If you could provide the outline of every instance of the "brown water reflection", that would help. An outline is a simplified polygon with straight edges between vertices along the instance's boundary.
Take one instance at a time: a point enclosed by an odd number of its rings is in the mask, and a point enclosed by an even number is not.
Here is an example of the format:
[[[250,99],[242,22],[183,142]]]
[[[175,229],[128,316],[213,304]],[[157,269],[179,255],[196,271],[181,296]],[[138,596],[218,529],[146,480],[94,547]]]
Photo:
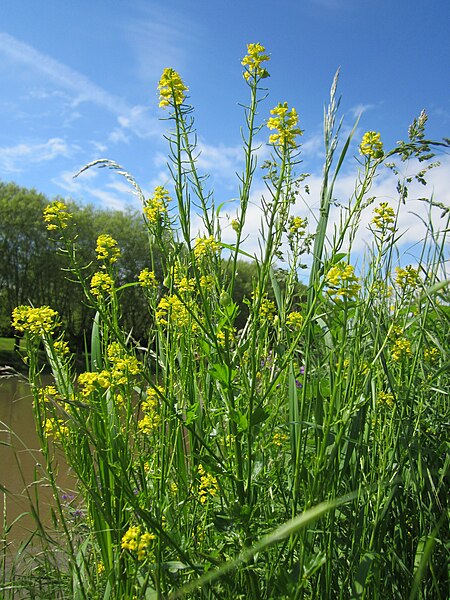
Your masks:
[[[4,514],[5,501],[6,497],[6,522],[8,526],[14,523],[6,537],[9,542],[15,542],[27,539],[36,528],[36,523],[30,512],[30,499],[42,522],[46,526],[51,524],[52,493],[47,481],[42,454],[39,449],[32,407],[32,397],[30,387],[23,377],[15,376],[0,379],[0,484],[8,489],[8,494],[0,494],[0,514]],[[67,475],[67,468],[63,462],[59,469],[58,483],[64,490],[74,483]],[[5,536],[3,518],[0,526],[2,540]]]

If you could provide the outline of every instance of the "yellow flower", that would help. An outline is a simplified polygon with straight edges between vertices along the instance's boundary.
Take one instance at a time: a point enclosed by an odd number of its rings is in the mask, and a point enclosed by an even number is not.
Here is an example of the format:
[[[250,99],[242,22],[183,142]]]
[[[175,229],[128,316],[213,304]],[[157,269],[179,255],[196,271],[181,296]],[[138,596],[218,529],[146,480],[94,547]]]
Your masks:
[[[214,277],[211,275],[202,275],[200,278],[200,286],[204,291],[208,291],[213,289],[214,287]]]
[[[354,273],[354,268],[352,265],[341,262],[329,269],[325,279],[325,281],[328,288],[327,293],[331,296],[353,299],[355,299],[359,291],[360,287],[359,280]]]
[[[273,444],[278,447],[282,447],[284,443],[288,440],[288,436],[286,434],[282,433],[275,433],[272,440]]]
[[[157,323],[163,326],[167,326],[171,325],[175,327],[180,328],[189,325],[191,320],[190,317],[189,312],[185,304],[175,295],[171,295],[161,298],[155,315]]]
[[[148,532],[141,533],[141,526],[135,526],[129,528],[122,538],[121,544],[121,548],[137,554],[138,560],[144,560],[148,553],[149,548],[151,545],[152,541],[156,539],[155,535]]]
[[[60,441],[62,437],[66,437],[69,433],[69,429],[62,419],[58,419],[50,418],[51,419],[46,419],[43,425],[46,436],[48,437],[52,436],[55,441]]]
[[[92,294],[98,298],[110,294],[113,287],[114,282],[110,275],[106,273],[98,272],[92,276],[90,285]]]
[[[102,260],[106,262],[112,263],[116,262],[120,254],[120,250],[117,241],[108,234],[101,234],[97,239],[97,244],[96,249],[97,259]]]
[[[138,278],[140,286],[145,288],[149,288],[149,289],[158,287],[158,283],[154,272],[147,269],[145,269],[140,272]]]
[[[267,298],[263,298],[260,305],[259,312],[259,316],[264,319],[271,322],[274,320],[276,313],[276,308],[275,303],[271,300]]]
[[[269,74],[266,69],[261,67],[261,63],[271,60],[270,59],[269,55],[265,54],[265,48],[259,43],[247,44],[247,50],[248,54],[242,59],[241,63],[245,68],[243,75],[247,82],[250,78],[261,79],[269,77]]]
[[[398,361],[403,357],[412,355],[411,345],[410,341],[405,338],[398,338],[394,343],[391,353],[393,360]]]
[[[195,279],[191,278],[183,277],[181,279],[177,279],[176,284],[177,289],[181,293],[189,293],[195,291],[196,284]]]
[[[194,246],[194,254],[197,259],[200,259],[214,255],[219,253],[221,249],[221,245],[215,240],[213,236],[208,237],[210,238],[196,238]]]
[[[43,336],[52,332],[58,324],[58,313],[54,310],[47,306],[36,308],[21,305],[15,308],[12,314],[12,327],[19,332],[26,332],[35,335]]]
[[[219,488],[217,478],[211,474],[207,474],[202,464],[198,465],[198,472],[200,476],[199,495],[200,502],[204,505],[207,501],[209,496],[213,497],[216,496]]]
[[[160,95],[160,100],[159,107],[164,108],[170,106],[181,105],[185,97],[185,92],[189,90],[184,84],[179,74],[173,68],[165,68],[159,82],[158,88]]]
[[[171,200],[169,193],[163,186],[157,186],[154,190],[154,195],[146,201],[143,211],[147,219],[150,224],[159,224],[168,211],[168,204]]]
[[[123,385],[127,384],[132,376],[141,373],[141,365],[136,357],[126,354],[118,342],[112,342],[107,349],[107,356],[111,364],[110,380],[112,385]]]
[[[72,214],[67,212],[67,206],[63,202],[59,201],[55,201],[45,207],[43,214],[44,216],[44,220],[47,224],[47,229],[50,231],[60,229],[65,229],[68,225],[68,221],[72,218]]]
[[[78,377],[78,382],[81,387],[81,394],[86,397],[87,397],[93,392],[100,388],[100,389],[104,390],[109,388],[111,384],[111,374],[108,370],[103,370],[98,372],[87,372],[81,373]]]
[[[420,280],[418,270],[409,265],[404,268],[396,267],[396,278],[395,282],[398,285],[402,292],[405,292],[409,288],[415,289],[419,286]]]
[[[395,227],[394,225],[396,216],[393,208],[386,202],[382,202],[379,206],[374,209],[374,216],[372,222],[379,231],[383,232],[388,230],[390,231],[394,231]]]
[[[157,413],[158,403],[158,392],[152,388],[148,388],[146,398],[141,404],[141,408],[144,415],[142,419],[138,423],[139,430],[146,434],[151,434],[154,430],[158,428],[161,422],[161,416]],[[164,393],[164,389],[158,385],[157,390],[162,394]]]
[[[160,416],[156,414],[145,414],[142,419],[138,421],[138,427],[141,432],[145,434],[149,435],[159,427],[160,423]]]
[[[293,234],[302,235],[302,234],[306,228],[307,223],[306,220],[298,216],[294,217],[293,216],[290,220],[289,229],[289,233]]]
[[[39,392],[39,396],[41,399],[45,399],[47,397],[55,398],[59,395],[57,389],[53,386],[47,386],[45,387],[40,389]]]
[[[382,158],[384,153],[380,133],[369,131],[364,134],[359,149],[360,154],[365,156],[369,158]]]
[[[278,132],[269,136],[269,143],[283,148],[296,147],[295,137],[303,134],[303,131],[297,127],[298,121],[298,115],[295,109],[288,110],[288,105],[286,102],[279,104],[269,112],[274,116],[268,119],[267,126],[270,130],[275,130]]]
[[[299,329],[302,327],[303,321],[303,317],[299,312],[295,311],[294,311],[290,313],[289,314],[286,319],[286,325],[295,329]]]
[[[135,526],[129,528],[122,538],[121,544],[121,548],[132,552],[136,550],[138,546],[137,539],[140,534],[140,526]]]
[[[392,393],[388,393],[383,391],[379,391],[377,399],[380,404],[384,404],[391,409],[394,405],[394,397]]]
[[[61,356],[65,356],[69,354],[70,352],[69,346],[67,342],[61,339],[54,342],[54,345],[53,345],[55,352]]]
[[[431,362],[435,362],[439,356],[440,352],[438,348],[437,347],[433,347],[431,348],[425,348],[424,353],[424,359],[427,361]]]

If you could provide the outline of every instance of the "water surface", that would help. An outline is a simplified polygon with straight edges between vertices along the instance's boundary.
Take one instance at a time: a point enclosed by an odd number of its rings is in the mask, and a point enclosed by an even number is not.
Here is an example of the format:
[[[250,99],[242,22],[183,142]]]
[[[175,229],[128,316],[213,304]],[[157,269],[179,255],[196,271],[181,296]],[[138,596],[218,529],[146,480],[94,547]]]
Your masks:
[[[0,494],[0,511],[3,516],[0,528],[2,539],[5,539],[5,520],[7,525],[6,530],[6,542],[15,542],[28,539],[36,527],[36,522],[31,513],[30,502],[44,524],[49,527],[52,522],[51,509],[54,502],[45,472],[43,456],[39,449],[39,443],[36,431],[32,405],[32,396],[29,384],[23,376],[0,377],[0,485],[8,490],[8,494]],[[58,484],[63,487],[61,493],[70,496],[70,491],[64,488],[74,484],[67,475],[67,468],[63,462],[59,469]],[[48,375],[44,385],[52,381]]]

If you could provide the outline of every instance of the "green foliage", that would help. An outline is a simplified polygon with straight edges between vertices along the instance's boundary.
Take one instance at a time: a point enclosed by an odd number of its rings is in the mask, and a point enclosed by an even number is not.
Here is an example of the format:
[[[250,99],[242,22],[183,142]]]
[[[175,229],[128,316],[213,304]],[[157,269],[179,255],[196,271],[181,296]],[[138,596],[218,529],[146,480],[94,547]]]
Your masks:
[[[92,361],[78,377],[72,367],[73,357],[64,351],[63,333],[47,308],[21,307],[14,312],[14,328],[24,332],[34,394],[36,423],[55,499],[67,560],[61,594],[81,598],[215,598],[288,599],[446,597],[448,446],[449,398],[449,301],[445,248],[448,220],[429,226],[417,267],[398,265],[397,223],[408,182],[401,182],[398,204],[391,211],[367,194],[386,159],[405,158],[404,143],[385,154],[377,132],[364,136],[361,167],[353,193],[330,237],[328,233],[334,185],[347,155],[353,132],[340,148],[335,79],[325,120],[325,164],[317,231],[309,238],[302,220],[292,220],[291,211],[305,176],[294,175],[300,150],[297,112],[282,103],[271,111],[270,134],[257,121],[265,94],[260,82],[269,74],[261,65],[269,59],[261,45],[251,43],[243,63],[250,99],[245,109],[244,170],[240,176],[238,213],[234,222],[235,244],[221,243],[220,214],[197,169],[194,121],[180,75],[167,68],[160,82],[161,106],[169,109],[169,155],[177,213],[170,211],[170,192],[160,187],[146,200],[134,179],[113,162],[99,161],[124,175],[141,196],[149,242],[148,262],[133,282],[125,283],[119,256],[128,247],[118,228],[98,242],[92,271],[80,249],[78,215],[62,203],[53,203],[46,211],[46,223],[67,260],[67,269],[79,282],[87,304],[97,310],[90,349]],[[243,263],[243,234],[257,161],[256,147],[270,135],[260,254],[253,263]],[[60,499],[56,476],[61,453],[78,479],[79,506],[86,512],[82,530],[73,528]],[[128,294],[145,299],[148,347],[139,346],[128,333],[124,308]],[[359,273],[351,263],[353,242],[364,210],[376,209],[367,234],[372,242]],[[56,385],[42,387],[36,354],[43,343]],[[194,240],[190,227],[194,197],[205,231]],[[299,271],[312,248],[308,289],[299,284]],[[424,144],[414,128],[408,147],[416,157]],[[289,268],[277,271],[281,256]]]
[[[11,313],[14,307],[29,302],[36,306],[49,304],[57,309],[63,316],[65,330],[72,347],[83,350],[85,335],[89,335],[93,314],[93,307],[88,306],[81,286],[67,271],[67,260],[64,252],[56,252],[55,241],[51,240],[42,217],[43,211],[48,202],[47,198],[33,190],[22,188],[12,183],[0,183],[0,252],[2,256],[0,267],[0,330],[4,335],[11,335]],[[107,233],[115,237],[121,245],[122,253],[120,264],[119,282],[123,284],[135,280],[138,274],[148,263],[148,237],[140,213],[100,210],[70,202],[69,207],[77,223],[77,259],[84,265],[86,278],[92,271],[91,263],[95,260],[95,246],[98,235]],[[138,339],[145,334],[148,317],[144,301],[135,289],[131,289],[123,301],[124,327]],[[157,260],[156,270],[160,272]]]

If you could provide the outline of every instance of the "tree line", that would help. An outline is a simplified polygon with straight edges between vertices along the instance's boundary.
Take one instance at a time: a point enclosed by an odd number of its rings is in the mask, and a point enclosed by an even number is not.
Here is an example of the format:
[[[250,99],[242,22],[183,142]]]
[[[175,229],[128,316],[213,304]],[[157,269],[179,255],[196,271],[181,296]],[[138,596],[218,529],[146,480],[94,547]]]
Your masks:
[[[50,236],[43,219],[43,211],[50,201],[45,195],[33,189],[21,187],[14,183],[0,182],[0,336],[11,337],[15,334],[11,326],[11,312],[17,306],[30,303],[35,306],[48,305],[57,310],[61,317],[66,336],[73,350],[83,351],[86,337],[90,335],[94,315],[93,310],[86,302],[81,286],[73,281],[69,271],[66,257],[57,251],[54,239]],[[99,234],[108,234],[118,241],[121,252],[118,264],[118,285],[136,281],[143,268],[153,268],[157,279],[161,282],[158,254],[154,263],[150,265],[149,240],[147,230],[140,211],[133,210],[106,210],[64,199],[76,225],[77,256],[80,263],[86,267],[86,279],[96,270],[95,249]],[[149,325],[149,317],[145,299],[140,287],[128,287],[121,298],[123,325],[136,339],[145,340]],[[239,277],[236,282],[234,300],[241,306],[237,325],[244,326],[247,309],[244,299],[250,297],[257,267],[255,262],[242,261],[239,265]],[[278,271],[280,282],[283,288],[283,271]],[[304,291],[300,285],[299,295]]]
[[[9,337],[15,334],[11,328],[11,311],[18,305],[30,303],[35,306],[48,305],[57,310],[63,319],[63,325],[70,344],[82,351],[84,346],[85,334],[89,334],[93,316],[92,308],[87,305],[81,287],[73,281],[67,269],[66,257],[57,252],[54,240],[50,237],[42,217],[43,211],[50,201],[44,194],[10,183],[0,183],[0,335]],[[86,265],[86,278],[95,270],[95,250],[97,237],[105,232],[117,240],[121,251],[118,267],[120,285],[137,280],[140,271],[149,267],[149,242],[146,228],[140,212],[99,209],[90,205],[82,205],[70,200],[64,200],[76,223],[77,253],[80,264]],[[148,329],[148,314],[144,297],[139,287],[130,287],[122,297],[124,327],[130,331],[138,338],[144,338]],[[244,297],[250,297],[256,266],[253,262],[243,262],[240,266],[235,299],[241,306],[244,321],[246,308],[242,301]],[[157,279],[159,274],[159,262],[157,254],[153,266]]]
[[[67,337],[73,348],[83,350],[85,334],[89,334],[93,317],[93,309],[86,304],[81,286],[73,281],[67,269],[67,258],[57,251],[54,240],[50,237],[43,219],[43,211],[50,199],[33,189],[24,188],[12,183],[0,183],[0,335],[9,337],[15,334],[11,328],[11,313],[15,306],[30,303],[35,306],[48,305],[57,310],[62,317]],[[136,211],[105,210],[64,200],[76,223],[77,253],[80,264],[86,265],[86,278],[90,277],[95,268],[95,251],[97,237],[104,232],[118,240],[121,251],[119,270],[120,284],[135,281],[140,271],[148,266],[148,237],[140,214]],[[130,287],[123,296],[123,314],[124,326],[140,337],[144,335],[148,319],[143,296],[137,287]]]

